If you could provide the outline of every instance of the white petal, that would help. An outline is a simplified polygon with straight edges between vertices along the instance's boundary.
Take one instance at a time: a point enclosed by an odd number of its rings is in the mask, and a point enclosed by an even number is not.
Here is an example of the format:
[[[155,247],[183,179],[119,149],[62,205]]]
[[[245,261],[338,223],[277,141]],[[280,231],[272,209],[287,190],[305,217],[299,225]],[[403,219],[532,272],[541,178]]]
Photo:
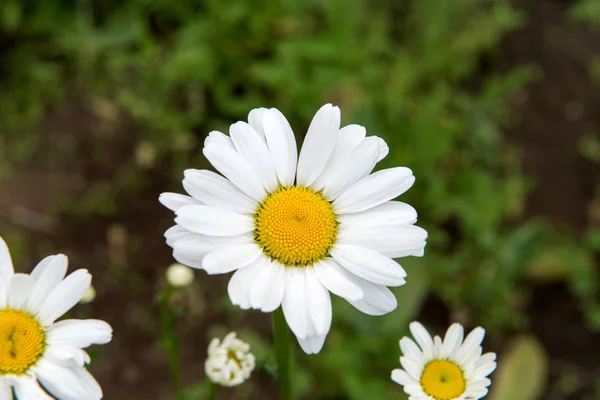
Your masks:
[[[248,265],[256,260],[262,253],[262,248],[254,243],[248,243],[235,246],[225,247],[214,250],[205,256],[202,263],[203,267],[208,274],[222,274],[231,272]]]
[[[248,123],[264,140],[265,136],[264,127],[264,117],[268,109],[263,107],[251,110],[248,115]]]
[[[461,345],[463,340],[464,334],[464,330],[462,325],[458,323],[453,323],[448,329],[444,338],[442,347],[440,353],[441,358],[447,359],[452,353],[456,349]]]
[[[411,358],[409,358],[404,356],[400,358],[400,362],[404,370],[414,379],[418,381],[420,378],[423,371],[422,370],[417,362],[416,362]]]
[[[377,163],[378,162],[385,158],[389,153],[389,148],[386,142],[382,138],[375,136],[372,137],[376,138],[379,146],[379,154],[377,159]]]
[[[279,184],[273,163],[271,158],[271,154],[265,142],[255,130],[251,126],[244,122],[238,122],[230,126],[230,135],[238,152],[250,163],[260,180],[263,186],[268,192],[272,192],[276,190]]]
[[[389,286],[402,286],[405,282],[406,273],[402,267],[390,258],[374,251],[354,245],[336,244],[330,252],[332,257],[345,268],[354,274],[373,283]]]
[[[416,341],[419,345],[424,355],[424,360],[430,360],[433,356],[433,346],[434,346],[432,337],[424,327],[423,325],[416,321],[409,323],[409,328],[412,334]]]
[[[48,330],[48,344],[55,345],[62,345],[73,346],[79,348],[86,348],[93,344],[105,344],[111,341],[112,337],[112,328],[106,321],[89,319],[87,320],[65,320],[54,323]]]
[[[204,142],[204,147],[215,144],[219,145],[223,145],[231,149],[235,149],[231,138],[221,132],[217,131],[211,131],[207,136]]]
[[[203,204],[229,210],[238,213],[254,213],[257,207],[257,203],[246,195],[236,186],[227,179],[209,170],[203,170],[189,169],[184,172],[185,178],[183,181],[183,185],[186,191],[196,199]]]
[[[14,274],[14,270],[12,261],[8,247],[4,240],[0,236],[0,273],[6,278]]]
[[[5,277],[2,272],[1,274],[0,272],[0,309],[6,308],[7,304],[8,293],[8,289],[10,282],[10,277]]]
[[[442,339],[437,335],[433,337],[434,345],[433,350],[434,358],[440,358],[440,355],[443,343],[442,344]]]
[[[66,274],[68,265],[68,259],[64,254],[47,257],[39,263],[30,275],[35,281],[30,298],[29,297],[27,308],[31,313],[36,314],[41,308],[47,297],[64,278]]]
[[[422,359],[422,353],[420,349],[415,342],[411,339],[407,337],[403,337],[399,342],[402,353],[406,356],[417,359]]]
[[[488,378],[481,378],[483,379],[478,379],[472,382],[469,386],[473,389],[482,389],[487,387],[491,385],[491,380]]]
[[[486,353],[479,358],[475,363],[475,367],[473,375],[479,377],[485,377],[492,373],[496,368],[496,363],[495,361],[496,357],[496,353]]]
[[[379,145],[376,138],[371,137],[364,140],[350,153],[348,157],[340,162],[325,184],[323,194],[331,201],[338,198],[343,192],[356,182],[370,174],[374,167],[379,153]]]
[[[308,311],[317,335],[326,335],[330,330],[332,319],[332,309],[330,296],[328,291],[320,282],[312,266],[305,267],[306,279],[306,295]]]
[[[310,186],[317,191],[323,189],[330,180],[332,175],[338,170],[340,164],[348,159],[350,154],[365,138],[366,134],[366,130],[363,126],[357,125],[349,125],[340,129],[335,146],[326,166],[315,182]]]
[[[210,236],[199,234],[192,234],[181,238],[175,242],[173,247],[174,251],[173,253],[175,257],[179,262],[192,268],[203,269],[202,263],[205,256],[212,251],[223,248],[245,244],[252,243],[253,239],[250,235],[230,236]]]
[[[192,232],[178,225],[174,225],[167,230],[164,235],[166,242],[170,247],[174,247],[175,242],[187,236],[200,235]]]
[[[264,312],[271,312],[277,309],[282,303],[285,287],[285,267],[277,262],[269,260],[266,256],[262,256],[260,261],[262,265],[255,277],[250,290],[250,300],[252,308],[259,309]]]
[[[78,366],[82,367],[90,361],[89,355],[85,351],[78,348],[72,346],[62,345],[48,345],[45,351],[44,356],[60,365],[68,366],[74,364]]]
[[[437,400],[432,397],[427,395],[426,395],[420,383],[412,383],[412,384],[404,386],[404,392],[410,395],[409,400]]]
[[[395,201],[388,201],[380,205],[359,213],[346,214],[338,216],[338,221],[346,226],[361,229],[365,227],[378,226],[383,224],[390,225],[407,225],[414,224],[417,220],[417,212],[413,207],[406,203]]]
[[[298,155],[295,137],[291,128],[287,120],[279,110],[273,108],[264,113],[264,131],[275,169],[281,185],[288,186],[294,184]]]
[[[290,328],[297,338],[302,339],[315,334],[312,322],[310,318],[307,306],[306,291],[306,274],[304,268],[291,267],[286,269],[286,278],[285,291],[282,303],[282,309],[286,320]]]
[[[350,304],[362,312],[369,315],[378,316],[386,314],[396,309],[398,303],[393,293],[385,286],[381,285],[377,285],[356,276],[355,281],[360,287],[364,294],[362,299],[354,301],[347,299]]]
[[[357,285],[349,272],[338,264],[335,260],[328,258],[316,263],[314,267],[315,272],[321,283],[331,292],[343,298],[350,300],[360,300],[363,296],[363,290]]]
[[[306,354],[315,354],[319,353],[323,346],[327,335],[312,335],[314,336],[309,336],[303,339],[297,338],[298,342],[303,350]]]
[[[318,177],[324,169],[334,148],[338,136],[340,125],[340,111],[338,107],[334,107],[330,104],[326,104],[317,111],[310,125],[303,144],[298,160],[297,181],[298,185],[305,186],[310,186]]]
[[[40,360],[36,369],[40,383],[54,396],[62,400],[98,400],[102,398],[102,390],[96,381],[86,369],[75,365],[71,367],[60,366],[44,359]]]
[[[29,275],[18,273],[13,275],[8,287],[8,307],[14,309],[21,310],[25,310],[35,282]]]
[[[415,383],[415,380],[405,371],[401,369],[394,369],[391,374],[391,379],[395,382],[403,386],[408,385],[412,383]]]
[[[191,231],[212,236],[231,236],[240,235],[254,230],[254,219],[248,215],[235,213],[230,211],[218,208],[200,205],[193,205],[180,208],[177,212],[176,223]]]
[[[394,168],[378,171],[362,179],[351,186],[333,202],[334,211],[338,214],[343,214],[359,212],[375,207],[400,195],[410,188],[415,180],[410,169],[403,167]]]
[[[52,400],[53,398],[45,392],[34,378],[27,376],[21,376],[15,380],[14,384],[15,394],[17,399],[28,400]],[[8,400],[12,399],[12,394],[9,386],[8,397],[2,397],[6,395],[6,388],[0,393],[2,396],[0,399],[4,400]]]
[[[159,202],[171,210],[175,212],[180,208],[189,205],[194,205],[201,204],[197,200],[189,196],[184,195],[175,193],[162,193],[159,197]]]
[[[485,331],[482,327],[477,327],[470,332],[466,337],[461,347],[457,351],[456,356],[458,362],[463,361],[475,348],[479,347],[485,335]]]
[[[471,374],[473,370],[475,362],[481,357],[482,353],[482,346],[476,346],[463,357],[460,363],[465,371],[467,375]]]
[[[255,262],[245,267],[238,269],[232,276],[228,285],[228,294],[231,300],[232,304],[237,305],[243,309],[247,309],[251,308],[250,292],[255,276],[259,273],[262,266],[260,263]]]
[[[91,276],[86,269],[81,269],[72,273],[68,276],[59,284],[55,288],[48,296],[46,301],[42,306],[38,315],[41,323],[46,326],[50,325],[58,318],[71,309],[83,296],[91,284]]]
[[[12,390],[12,386],[8,379],[0,379],[0,399],[2,399],[11,400],[13,394]],[[44,398],[42,397],[38,399],[46,399],[53,400],[49,397]],[[33,379],[29,378],[24,378],[26,379],[30,379],[34,381],[35,382]],[[36,397],[31,396],[33,399],[38,400],[34,398]]]
[[[203,152],[205,156],[217,170],[227,178],[247,195],[256,201],[260,202],[265,198],[266,194],[265,190],[252,166],[244,157],[234,150],[225,146],[219,145],[211,145],[204,147]]]
[[[360,223],[354,221],[351,225],[340,221],[339,231],[337,239],[338,243],[342,244],[357,245],[377,252],[391,258],[396,258],[408,256],[422,256],[426,245],[426,240],[428,236],[427,231],[419,227],[412,225],[385,223],[375,226],[364,217]]]
[[[488,393],[488,389],[476,389],[474,390],[469,390],[464,394],[469,396],[468,399],[479,399],[487,395]]]

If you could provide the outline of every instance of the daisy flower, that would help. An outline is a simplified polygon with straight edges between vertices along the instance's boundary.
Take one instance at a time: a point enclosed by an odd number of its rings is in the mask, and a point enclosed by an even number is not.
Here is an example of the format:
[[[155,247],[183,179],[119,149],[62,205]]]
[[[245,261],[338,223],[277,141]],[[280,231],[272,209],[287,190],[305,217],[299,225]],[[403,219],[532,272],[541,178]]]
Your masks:
[[[241,384],[250,377],[251,373],[255,367],[255,357],[250,351],[250,345],[242,341],[236,337],[236,332],[232,332],[224,337],[222,342],[217,338],[213,338],[208,347],[208,356],[205,365],[205,371],[210,380],[215,383],[227,387],[237,386]]]
[[[407,274],[392,258],[423,255],[428,232],[416,226],[417,212],[410,205],[392,200],[410,188],[415,180],[411,170],[402,166],[371,173],[377,163],[388,154],[389,149],[381,137],[366,137],[365,127],[351,124],[340,129],[340,109],[328,104],[318,110],[309,127],[299,156],[294,135],[286,118],[276,109],[256,108],[249,113],[248,122],[238,122],[230,126],[229,136],[216,131],[210,132],[204,143],[203,154],[222,175],[206,170],[185,170],[183,186],[190,196],[168,193],[159,196],[162,204],[174,211],[176,224],[165,233],[167,243],[173,248],[174,257],[178,262],[214,275],[235,272],[229,282],[228,292],[232,302],[244,309],[251,308],[271,312],[281,306],[288,324],[305,353],[319,353],[330,327],[332,316],[330,292],[345,299],[362,312],[373,315],[383,315],[395,309],[398,303],[388,286],[402,286]]]
[[[113,330],[106,322],[97,320],[71,320],[55,321],[78,303],[91,284],[91,275],[84,269],[77,270],[65,278],[68,262],[67,257],[61,254],[44,258],[30,274],[15,273],[8,249],[4,241],[0,237],[0,400],[13,399],[13,392],[19,400],[53,400],[93,400],[102,398],[102,389],[84,365],[90,362],[90,356],[82,349],[94,344],[105,344],[111,340]]]
[[[443,340],[438,336],[432,338],[425,328],[418,322],[412,322],[409,328],[417,343],[406,336],[399,341],[403,356],[399,359],[403,369],[392,370],[391,379],[404,387],[404,391],[409,395],[409,400],[450,400],[479,399],[485,396],[488,392],[487,388],[492,382],[486,377],[496,369],[496,354],[491,352],[482,355],[481,343],[485,334],[484,328],[478,327],[471,331],[463,341],[464,334],[463,325],[456,323],[452,324],[447,331]]]

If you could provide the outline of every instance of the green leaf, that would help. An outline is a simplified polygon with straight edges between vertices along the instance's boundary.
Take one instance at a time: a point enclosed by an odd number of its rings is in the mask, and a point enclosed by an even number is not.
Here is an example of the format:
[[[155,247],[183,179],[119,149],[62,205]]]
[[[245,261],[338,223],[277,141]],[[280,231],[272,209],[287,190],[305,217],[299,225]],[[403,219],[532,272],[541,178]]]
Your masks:
[[[490,400],[532,400],[539,399],[542,393],[546,383],[548,372],[548,357],[544,349],[537,338],[527,335],[521,335],[515,339],[504,356],[498,360],[498,367],[493,384]]]

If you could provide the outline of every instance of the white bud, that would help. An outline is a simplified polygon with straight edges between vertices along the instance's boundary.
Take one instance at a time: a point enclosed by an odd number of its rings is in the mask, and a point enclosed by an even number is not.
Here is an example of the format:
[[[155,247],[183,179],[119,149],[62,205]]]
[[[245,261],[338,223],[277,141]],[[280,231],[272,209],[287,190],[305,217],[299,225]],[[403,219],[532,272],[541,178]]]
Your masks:
[[[205,365],[205,370],[206,374],[211,381],[217,384],[228,387],[236,386],[241,384],[250,377],[251,373],[255,367],[255,357],[250,351],[250,345],[237,338],[235,332],[231,332],[224,338],[222,342],[217,338],[212,339],[208,348],[208,356]]]
[[[86,304],[91,302],[95,299],[96,295],[96,291],[94,287],[90,285],[79,302],[82,304]]]
[[[194,274],[191,268],[190,268],[178,263],[176,263],[167,268],[167,279],[170,284],[175,287],[184,287],[189,285],[193,282],[194,278]]]

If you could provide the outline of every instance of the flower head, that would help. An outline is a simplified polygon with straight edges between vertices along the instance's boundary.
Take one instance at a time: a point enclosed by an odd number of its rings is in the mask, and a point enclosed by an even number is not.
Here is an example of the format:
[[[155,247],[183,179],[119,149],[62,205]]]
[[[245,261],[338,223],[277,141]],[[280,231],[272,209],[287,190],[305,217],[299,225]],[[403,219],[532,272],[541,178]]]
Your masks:
[[[47,257],[40,262],[30,274],[15,273],[7,246],[0,237],[0,399],[11,399],[13,389],[18,399],[102,399],[102,389],[84,366],[90,362],[90,357],[83,349],[91,345],[108,343],[112,337],[112,329],[106,322],[98,320],[71,320],[55,321],[78,303],[91,284],[91,276],[86,270],[80,269],[65,277],[68,263],[67,257],[61,254]]]
[[[417,343],[409,338],[405,337],[400,340],[400,345],[403,355],[400,359],[403,369],[392,370],[391,379],[403,386],[410,400],[451,400],[478,399],[484,397],[488,392],[487,388],[492,382],[486,377],[496,369],[496,353],[490,353],[482,354],[481,343],[485,334],[484,328],[479,327],[470,332],[464,340],[464,330],[461,324],[455,323],[450,326],[443,340],[438,336],[432,337],[419,322],[412,322],[409,327]]]
[[[183,185],[190,196],[171,193],[162,194],[159,201],[176,213],[175,225],[165,233],[167,244],[172,247],[175,259],[185,265],[204,270],[209,274],[222,274],[235,271],[229,283],[228,292],[232,302],[244,309],[253,308],[270,313],[281,306],[287,322],[305,352],[319,353],[331,325],[332,314],[330,292],[344,298],[359,310],[372,315],[383,315],[395,309],[397,301],[387,286],[402,286],[405,282],[406,272],[392,258],[423,255],[427,232],[416,226],[417,212],[410,205],[392,200],[410,188],[416,179],[409,168],[399,167],[371,173],[377,163],[388,154],[388,147],[382,139],[374,136],[367,137],[365,127],[351,124],[340,129],[340,109],[327,103],[315,114],[299,155],[292,129],[283,115],[276,109],[255,109],[249,113],[248,122],[238,122],[230,126],[229,136],[215,131],[209,133],[202,153],[222,175],[206,170],[186,170]]]
[[[167,279],[170,284],[175,287],[184,287],[189,286],[193,282],[194,278],[194,272],[190,268],[185,266],[178,263],[175,263],[167,268]]]
[[[208,348],[208,356],[205,365],[205,372],[211,381],[223,386],[230,387],[239,385],[249,378],[255,366],[255,357],[250,351],[250,346],[236,337],[236,332],[232,332],[224,337],[222,342],[217,338],[212,339]]]

